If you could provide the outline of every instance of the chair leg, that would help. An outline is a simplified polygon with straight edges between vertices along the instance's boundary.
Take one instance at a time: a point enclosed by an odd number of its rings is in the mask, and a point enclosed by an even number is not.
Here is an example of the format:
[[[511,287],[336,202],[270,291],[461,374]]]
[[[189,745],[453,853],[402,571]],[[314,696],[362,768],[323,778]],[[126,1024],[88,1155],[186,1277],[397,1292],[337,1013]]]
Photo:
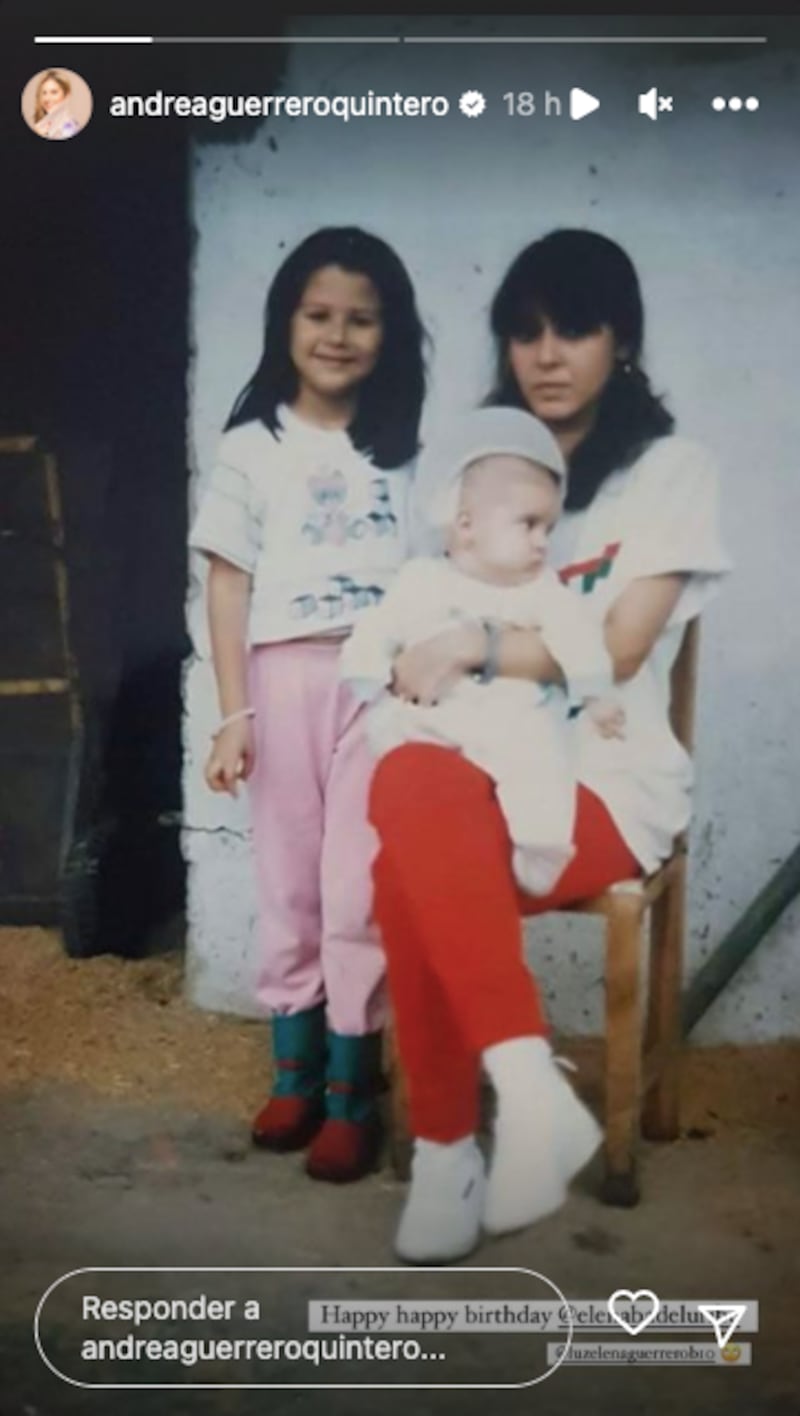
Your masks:
[[[405,1079],[397,1047],[393,1020],[390,1019],[385,1028],[384,1041],[385,1065],[389,1083],[389,1107],[390,1111],[389,1140],[389,1149],[392,1168],[397,1180],[408,1180],[410,1174],[411,1142],[408,1126],[408,1115]]]
[[[645,1059],[652,1050],[662,1057],[657,1078],[643,1102],[642,1132],[650,1140],[674,1140],[679,1132],[680,1027],[680,990],[683,964],[686,868],[685,857],[680,857],[675,864],[675,873],[668,887],[651,909],[650,982],[645,1041]]]
[[[644,905],[641,894],[620,892],[611,895],[607,915],[606,938],[606,1065],[605,1088],[606,1106],[605,1175],[602,1191],[602,1200],[611,1205],[628,1207],[639,1203],[637,1157],[640,1117],[642,1051],[640,984],[641,939]]]

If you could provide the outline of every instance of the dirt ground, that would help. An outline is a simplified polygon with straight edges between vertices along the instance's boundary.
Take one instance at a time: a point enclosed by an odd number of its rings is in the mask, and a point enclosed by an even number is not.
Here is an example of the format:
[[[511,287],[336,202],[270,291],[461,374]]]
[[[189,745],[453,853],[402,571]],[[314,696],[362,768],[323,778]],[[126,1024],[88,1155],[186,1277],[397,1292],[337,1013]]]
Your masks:
[[[305,1178],[301,1157],[264,1155],[249,1146],[248,1120],[266,1090],[269,1068],[264,1025],[197,1012],[182,997],[182,960],[177,953],[133,963],[109,956],[81,962],[64,957],[57,935],[41,930],[0,930],[0,1264],[0,1416],[71,1416],[72,1412],[167,1413],[283,1413],[459,1412],[623,1413],[690,1416],[796,1416],[800,1409],[800,1365],[795,1315],[800,1311],[800,1141],[800,1045],[687,1050],[681,1139],[668,1147],[644,1146],[641,1203],[635,1210],[606,1209],[598,1200],[599,1158],[580,1178],[562,1211],[524,1233],[489,1242],[456,1271],[336,1274],[347,1267],[371,1270],[395,1266],[390,1240],[404,1190],[386,1167],[353,1187],[320,1186]],[[513,1390],[132,1390],[91,1390],[65,1382],[46,1366],[33,1343],[32,1316],[49,1285],[75,1268],[122,1267],[333,1268],[334,1275],[305,1275],[303,1298],[388,1294],[458,1298],[469,1279],[486,1299],[507,1299],[514,1269],[526,1268],[549,1277],[570,1298],[606,1299],[616,1288],[650,1289],[664,1299],[760,1300],[759,1331],[739,1338],[752,1344],[752,1366],[562,1368],[539,1386]],[[482,1344],[471,1334],[447,1349],[450,1380],[503,1382],[504,1342],[521,1343],[520,1334]],[[265,1277],[262,1329],[286,1323],[297,1275]],[[57,1365],[78,1350],[75,1315],[60,1309],[41,1332]],[[590,1101],[598,1101],[599,1044],[567,1042],[562,1050],[580,1063],[579,1084]],[[136,1276],[121,1293],[152,1278]]]

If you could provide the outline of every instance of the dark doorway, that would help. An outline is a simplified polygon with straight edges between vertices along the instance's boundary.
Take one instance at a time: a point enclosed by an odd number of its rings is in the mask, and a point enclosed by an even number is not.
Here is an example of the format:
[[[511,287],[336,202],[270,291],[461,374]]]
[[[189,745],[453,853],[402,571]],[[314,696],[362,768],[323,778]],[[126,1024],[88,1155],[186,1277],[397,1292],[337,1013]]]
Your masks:
[[[96,110],[87,131],[67,143],[46,143],[20,126],[3,141],[2,306],[11,352],[0,373],[0,434],[34,433],[56,454],[63,498],[73,646],[87,722],[78,825],[91,866],[91,899],[81,896],[74,952],[147,952],[154,925],[182,909],[185,883],[179,840],[181,805],[181,679],[190,646],[183,617],[187,574],[187,388],[191,246],[189,175],[191,141],[247,140],[255,126],[174,121],[116,121],[107,112],[114,93],[269,91],[280,71],[284,50],[274,46],[255,53],[238,46],[223,58],[216,47],[60,47],[57,54],[32,44],[32,19],[15,20],[11,6],[0,67],[0,98],[6,114],[18,115],[20,91],[30,75],[54,62],[74,69],[90,81]],[[109,32],[108,7],[91,4],[70,12],[70,33]],[[165,32],[164,6],[137,14],[136,32]],[[50,32],[63,30],[60,5],[35,6],[40,31],[51,11]],[[192,33],[216,33],[215,24],[192,6]]]

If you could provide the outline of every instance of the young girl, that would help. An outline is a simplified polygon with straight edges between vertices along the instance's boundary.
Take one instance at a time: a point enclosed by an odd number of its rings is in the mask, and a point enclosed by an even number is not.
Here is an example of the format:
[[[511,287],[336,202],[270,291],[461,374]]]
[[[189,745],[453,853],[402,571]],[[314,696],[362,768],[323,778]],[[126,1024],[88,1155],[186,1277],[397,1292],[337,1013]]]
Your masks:
[[[308,237],[283,263],[268,294],[264,348],[260,364],[234,406],[223,436],[217,463],[190,536],[190,545],[210,557],[207,605],[221,716],[205,771],[209,787],[236,795],[239,780],[249,780],[263,951],[257,997],[271,1013],[275,1076],[271,1097],[254,1120],[254,1143],[280,1152],[309,1146],[306,1171],[318,1180],[353,1181],[373,1167],[381,1139],[375,1100],[380,1074],[380,1030],[384,1015],[384,955],[371,915],[370,867],[375,841],[365,813],[372,761],[364,738],[361,708],[337,676],[340,648],[361,610],[377,602],[408,553],[411,477],[424,391],[423,332],[408,274],[388,244],[356,228],[325,228]]]

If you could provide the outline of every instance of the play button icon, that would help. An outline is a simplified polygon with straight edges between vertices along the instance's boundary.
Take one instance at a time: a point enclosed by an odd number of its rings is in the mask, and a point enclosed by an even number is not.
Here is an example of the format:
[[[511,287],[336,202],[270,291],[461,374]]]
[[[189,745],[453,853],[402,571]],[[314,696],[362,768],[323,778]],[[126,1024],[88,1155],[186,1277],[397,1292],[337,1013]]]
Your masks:
[[[580,88],[573,87],[570,91],[569,100],[569,114],[572,119],[579,120],[590,114],[599,108],[600,102],[597,98]]]

